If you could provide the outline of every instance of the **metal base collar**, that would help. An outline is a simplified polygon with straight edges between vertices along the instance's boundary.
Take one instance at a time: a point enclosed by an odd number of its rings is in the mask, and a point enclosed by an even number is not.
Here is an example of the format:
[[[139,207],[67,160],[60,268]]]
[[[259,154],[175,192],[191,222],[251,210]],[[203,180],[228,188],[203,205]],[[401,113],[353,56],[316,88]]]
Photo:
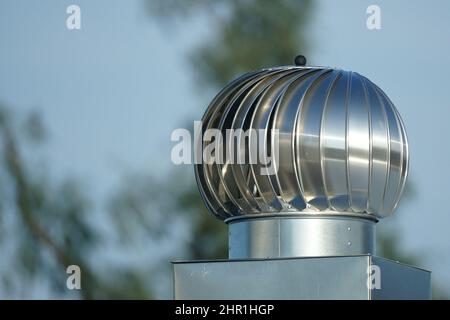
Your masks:
[[[311,214],[297,215],[270,215],[232,219],[227,221],[229,228],[229,259],[270,258],[297,257],[343,256],[367,254],[375,255],[375,228],[376,220],[356,216]]]

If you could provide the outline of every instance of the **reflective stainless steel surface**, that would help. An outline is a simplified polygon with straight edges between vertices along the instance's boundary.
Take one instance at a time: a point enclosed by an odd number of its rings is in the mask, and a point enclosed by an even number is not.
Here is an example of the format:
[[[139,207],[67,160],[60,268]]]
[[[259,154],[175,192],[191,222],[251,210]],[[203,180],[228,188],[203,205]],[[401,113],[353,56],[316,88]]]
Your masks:
[[[174,262],[174,299],[218,299],[233,300],[266,299],[270,300],[283,299],[352,299],[373,300],[396,299],[431,299],[431,272],[378,257],[357,255],[353,256],[310,258],[227,260],[184,262]],[[370,270],[379,270],[379,286],[367,287],[370,280]]]
[[[297,213],[307,212],[311,214],[334,213],[339,215],[364,214],[379,218],[391,214],[397,205],[403,190],[407,176],[409,154],[405,129],[399,114],[392,103],[382,90],[366,78],[357,73],[328,68],[288,66],[268,69],[246,74],[233,81],[219,93],[211,103],[203,118],[203,133],[208,129],[219,129],[225,137],[226,129],[243,129],[235,133],[238,143],[237,148],[229,148],[226,143],[218,144],[214,154],[226,156],[223,163],[204,163],[195,165],[196,177],[203,199],[211,212],[221,219],[245,215]],[[253,163],[251,150],[258,144],[269,153],[275,149],[275,137],[279,137],[279,157],[274,159],[279,169],[273,174],[267,176],[261,163]],[[249,128],[266,130],[262,141],[250,134],[247,140],[240,140]],[[244,153],[247,161],[235,162],[229,160],[239,158]],[[205,142],[202,147],[203,152],[215,142]]]
[[[260,217],[252,219],[244,218],[238,218],[228,222],[229,228],[229,259],[238,259],[298,257],[339,256],[367,254],[375,254],[375,227],[376,221],[370,219],[323,214],[319,215],[293,214],[281,216],[277,215]]]

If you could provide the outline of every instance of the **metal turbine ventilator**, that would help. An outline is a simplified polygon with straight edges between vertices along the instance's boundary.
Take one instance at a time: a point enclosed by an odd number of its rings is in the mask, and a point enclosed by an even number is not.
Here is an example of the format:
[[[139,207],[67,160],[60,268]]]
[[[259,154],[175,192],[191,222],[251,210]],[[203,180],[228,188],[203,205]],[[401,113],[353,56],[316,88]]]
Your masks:
[[[205,161],[195,165],[196,178],[203,199],[210,212],[229,225],[229,259],[323,256],[339,256],[375,253],[374,243],[375,223],[395,210],[404,188],[408,170],[409,151],[405,129],[399,113],[384,92],[372,82],[358,73],[325,67],[307,67],[303,55],[296,58],[296,65],[271,68],[245,74],[230,83],[214,98],[202,119],[202,154],[214,148],[213,156],[223,155],[224,161]],[[272,155],[271,160],[276,170],[269,174],[266,164],[252,160],[252,151],[255,146]],[[216,129],[224,135],[233,128],[237,143],[232,147],[226,139],[203,139],[208,129]],[[260,135],[244,134],[251,129],[264,134]],[[240,157],[246,161],[232,161]]]

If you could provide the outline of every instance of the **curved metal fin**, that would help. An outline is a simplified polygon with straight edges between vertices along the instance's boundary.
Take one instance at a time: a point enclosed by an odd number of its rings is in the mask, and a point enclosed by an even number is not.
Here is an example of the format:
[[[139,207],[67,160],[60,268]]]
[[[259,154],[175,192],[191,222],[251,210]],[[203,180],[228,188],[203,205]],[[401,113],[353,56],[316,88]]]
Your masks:
[[[323,210],[329,207],[325,192],[322,171],[320,145],[321,128],[322,120],[327,94],[332,83],[336,75],[330,70],[325,70],[308,81],[303,89],[297,90],[302,94],[302,98],[299,104],[300,108],[297,120],[297,124],[296,137],[297,141],[296,146],[298,155],[299,175],[302,186],[305,199],[309,205],[319,210]]]
[[[231,129],[234,131],[226,136],[230,138],[227,144],[227,153],[229,158],[235,160],[229,165],[232,175],[228,178],[235,183],[241,194],[243,200],[254,210],[267,210],[262,200],[256,198],[253,191],[255,186],[254,178],[249,180],[250,162],[249,164],[251,146],[249,145],[250,135],[258,134],[250,128],[251,114],[256,106],[256,102],[262,93],[266,89],[276,81],[279,81],[280,78],[289,76],[295,72],[295,70],[289,70],[281,73],[275,73],[267,77],[252,88],[248,94],[243,99],[234,115],[230,112],[227,116],[232,116],[232,120]]]
[[[262,71],[247,76],[245,75],[233,82],[218,95],[211,104],[202,120],[203,121],[202,132],[202,139],[207,129],[217,128],[217,125],[221,118],[222,114],[227,107],[231,99],[245,88],[250,86],[264,77],[269,71]],[[200,183],[202,195],[209,201],[207,202],[220,206],[220,208],[215,210],[215,212],[220,213],[221,209],[226,213],[225,217],[232,215],[238,214],[235,210],[235,206],[229,198],[224,186],[220,178],[215,169],[215,165],[206,163],[204,158],[201,165],[196,165],[196,169],[200,172],[196,175],[200,178],[204,178],[207,188],[202,187],[204,184]],[[210,144],[215,142],[210,142],[201,149],[204,151]],[[214,151],[218,151],[216,147]],[[219,146],[220,142],[216,145]]]
[[[355,212],[366,212],[369,195],[370,147],[370,130],[369,113],[361,77],[355,73],[351,73],[350,88],[350,94],[348,104],[347,130],[348,162],[348,175],[351,209]]]
[[[292,79],[288,77],[281,79],[265,90],[258,103],[253,113],[250,127],[258,132],[258,139],[256,140],[250,136],[249,144],[250,146],[258,144],[258,153],[260,153],[256,159],[254,154],[250,152],[251,157],[250,162],[251,171],[260,196],[268,206],[268,210],[273,210],[280,211],[284,209],[283,201],[280,197],[279,185],[275,178],[275,174],[268,172],[267,168],[261,164],[261,153],[265,158],[272,151],[271,148],[272,137],[270,135],[270,129],[274,120],[274,110],[276,105],[286,88],[286,84],[290,83]],[[310,71],[306,68],[302,74]],[[260,135],[259,132],[264,132],[264,136]],[[272,156],[272,161],[274,160]]]
[[[403,146],[401,134],[397,119],[397,115],[393,106],[382,92],[378,91],[378,95],[383,105],[386,115],[389,134],[389,170],[383,204],[383,209],[381,212],[382,216],[388,215],[392,213],[394,209],[398,191],[401,185],[402,177],[402,168]]]
[[[363,82],[366,91],[369,107],[370,105],[370,113],[371,129],[370,133],[371,149],[371,164],[368,212],[379,216],[383,209],[383,200],[385,193],[387,177],[388,177],[389,153],[389,138],[388,131],[387,116],[375,90],[373,86],[366,78]]]

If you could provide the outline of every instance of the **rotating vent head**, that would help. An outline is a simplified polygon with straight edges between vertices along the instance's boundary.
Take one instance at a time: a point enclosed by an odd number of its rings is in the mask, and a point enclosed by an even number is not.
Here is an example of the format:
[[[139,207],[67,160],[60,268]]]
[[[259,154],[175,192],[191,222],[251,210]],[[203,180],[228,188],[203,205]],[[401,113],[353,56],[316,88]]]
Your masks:
[[[390,214],[396,208],[404,187],[407,175],[409,154],[405,129],[399,114],[385,93],[371,81],[357,73],[328,68],[289,66],[261,70],[243,75],[226,86],[212,101],[202,120],[202,154],[211,154],[210,158],[195,166],[196,179],[203,198],[208,208],[214,215],[223,220],[236,216],[266,214],[325,213],[370,215],[378,219]],[[252,150],[256,147],[271,156],[271,162],[252,161]],[[233,132],[238,143],[232,147],[226,138],[227,132]],[[211,129],[223,134],[223,139],[206,137]],[[277,169],[269,172],[269,165]],[[259,134],[247,134],[253,130]],[[224,160],[218,162],[219,154]],[[213,156],[216,161],[208,161]]]

